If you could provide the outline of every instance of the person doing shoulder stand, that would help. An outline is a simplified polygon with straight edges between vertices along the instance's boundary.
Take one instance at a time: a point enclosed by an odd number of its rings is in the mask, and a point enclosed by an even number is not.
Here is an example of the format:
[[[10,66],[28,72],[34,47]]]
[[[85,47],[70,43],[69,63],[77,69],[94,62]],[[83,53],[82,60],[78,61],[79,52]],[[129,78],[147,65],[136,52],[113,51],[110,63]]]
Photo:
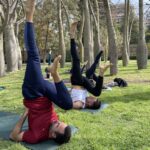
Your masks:
[[[65,123],[60,121],[54,109],[52,102],[53,102],[61,108],[67,110],[72,109],[73,105],[72,100],[68,91],[62,80],[60,78],[58,71],[58,66],[61,56],[56,57],[51,68],[51,72],[54,82],[54,84],[44,79],[41,69],[40,63],[39,52],[35,40],[33,22],[33,17],[35,6],[35,0],[27,0],[26,13],[26,20],[24,34],[25,44],[27,51],[28,58],[27,59],[27,64],[26,68],[25,75],[22,87],[22,92],[24,99],[23,103],[25,107],[25,111],[16,124],[14,128],[10,134],[10,139],[19,142],[36,143],[46,140],[51,139],[55,140],[57,143],[61,144],[65,143],[69,141],[71,137],[71,128]],[[22,127],[27,117],[28,117],[28,130],[22,132]]]
[[[87,70],[86,75],[86,77],[82,75],[82,72],[80,66],[80,61],[76,47],[75,36],[75,34],[77,26],[77,22],[76,22],[71,25],[70,33],[71,55],[72,59],[71,78],[71,82],[72,86],[71,95],[73,102],[73,108],[78,109],[87,108],[92,109],[96,109],[100,108],[101,104],[99,100],[96,97],[98,96],[100,96],[102,89],[103,83],[103,79],[104,73],[110,66],[110,64],[108,64],[104,66],[100,66],[99,71],[99,76],[96,76],[95,71],[100,58],[102,53],[102,51],[99,52],[94,62],[91,67]],[[90,80],[90,76],[95,81],[95,85],[94,87]],[[95,97],[92,96],[88,96],[88,92],[95,96],[97,96]]]

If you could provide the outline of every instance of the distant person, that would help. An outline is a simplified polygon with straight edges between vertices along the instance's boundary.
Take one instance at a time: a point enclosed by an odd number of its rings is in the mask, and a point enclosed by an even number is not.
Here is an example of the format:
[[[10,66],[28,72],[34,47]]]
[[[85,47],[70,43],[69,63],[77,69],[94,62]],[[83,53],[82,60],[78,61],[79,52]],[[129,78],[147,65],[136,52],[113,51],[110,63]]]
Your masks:
[[[48,65],[50,66],[52,62],[52,51],[50,50],[48,54]]]
[[[52,54],[51,56],[52,52],[51,49],[48,54],[48,58],[47,59],[48,63],[48,67],[45,68],[46,78],[46,79],[50,79],[51,78],[51,74],[49,68],[51,66],[52,62]]]

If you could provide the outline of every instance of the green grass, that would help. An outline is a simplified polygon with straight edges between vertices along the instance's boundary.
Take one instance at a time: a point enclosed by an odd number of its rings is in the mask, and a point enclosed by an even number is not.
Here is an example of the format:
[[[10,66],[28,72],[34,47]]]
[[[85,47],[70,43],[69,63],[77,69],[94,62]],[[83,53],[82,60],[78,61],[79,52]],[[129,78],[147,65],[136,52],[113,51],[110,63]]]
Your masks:
[[[59,114],[60,119],[67,123],[71,124],[79,128],[79,131],[74,135],[69,143],[64,145],[60,146],[60,150],[129,150],[133,149],[142,150],[150,150],[150,68],[142,70],[137,70],[136,63],[135,61],[131,61],[131,64],[127,68],[121,66],[121,62],[119,62],[119,73],[117,77],[121,77],[128,81],[129,85],[127,88],[122,88],[116,87],[111,91],[104,91],[100,97],[101,101],[106,102],[110,104],[108,108],[104,110],[100,113],[92,114],[75,110],[68,111],[66,112],[62,110],[57,108],[58,116]],[[4,77],[0,78],[0,85],[7,88],[4,90],[0,91],[0,110],[3,111],[16,112],[20,114],[23,112],[21,89],[24,73],[24,69],[14,73],[9,74]],[[8,141],[0,140],[0,150],[27,150],[22,145]],[[61,78],[69,78],[69,75],[64,73],[69,69],[70,65],[68,63],[66,68],[60,70]],[[109,74],[107,71],[104,82],[106,83],[112,80],[115,76],[112,77],[107,74]],[[44,71],[44,66],[42,66],[42,67]]]

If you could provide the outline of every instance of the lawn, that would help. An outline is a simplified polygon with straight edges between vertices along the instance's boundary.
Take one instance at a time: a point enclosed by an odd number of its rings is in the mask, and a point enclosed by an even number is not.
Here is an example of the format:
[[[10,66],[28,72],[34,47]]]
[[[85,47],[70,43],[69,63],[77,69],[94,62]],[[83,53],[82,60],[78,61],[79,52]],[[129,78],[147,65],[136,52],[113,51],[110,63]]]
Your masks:
[[[71,124],[79,128],[78,132],[74,135],[69,143],[64,145],[60,146],[60,150],[129,150],[133,149],[142,150],[150,150],[150,68],[142,70],[137,70],[136,63],[135,61],[131,61],[130,65],[127,67],[122,67],[119,61],[119,72],[117,76],[123,78],[128,82],[129,86],[125,88],[114,87],[112,91],[105,91],[101,93],[100,100],[110,105],[100,113],[93,114],[85,112],[75,110],[67,111],[67,112],[57,108],[56,110],[58,113],[60,119],[69,124]],[[13,112],[21,114],[23,111],[21,88],[24,74],[25,65],[22,70],[9,74],[4,77],[0,78],[0,86],[5,86],[7,89],[0,91],[0,111],[6,111]],[[26,150],[26,148],[19,144],[9,141],[5,141],[0,138],[0,150]],[[69,74],[66,74],[70,66],[68,63],[64,69],[60,69],[60,73],[63,79],[69,78]],[[107,71],[104,81],[106,83],[113,80],[116,76],[109,76]],[[44,66],[42,66],[42,67],[44,71]]]

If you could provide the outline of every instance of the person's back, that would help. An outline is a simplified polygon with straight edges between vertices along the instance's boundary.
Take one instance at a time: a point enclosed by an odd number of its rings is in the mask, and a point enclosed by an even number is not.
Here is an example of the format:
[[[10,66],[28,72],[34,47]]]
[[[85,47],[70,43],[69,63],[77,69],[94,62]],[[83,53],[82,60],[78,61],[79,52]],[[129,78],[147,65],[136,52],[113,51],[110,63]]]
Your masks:
[[[29,100],[24,100],[24,104],[29,110],[28,117],[29,127],[28,131],[25,132],[23,136],[23,140],[29,143],[36,143],[44,140],[48,140],[49,138],[49,134],[48,136],[49,130],[49,126],[50,128],[51,123],[57,121],[58,119],[56,112],[55,113],[53,105],[52,103],[48,98],[44,97],[40,97],[33,101]]]

